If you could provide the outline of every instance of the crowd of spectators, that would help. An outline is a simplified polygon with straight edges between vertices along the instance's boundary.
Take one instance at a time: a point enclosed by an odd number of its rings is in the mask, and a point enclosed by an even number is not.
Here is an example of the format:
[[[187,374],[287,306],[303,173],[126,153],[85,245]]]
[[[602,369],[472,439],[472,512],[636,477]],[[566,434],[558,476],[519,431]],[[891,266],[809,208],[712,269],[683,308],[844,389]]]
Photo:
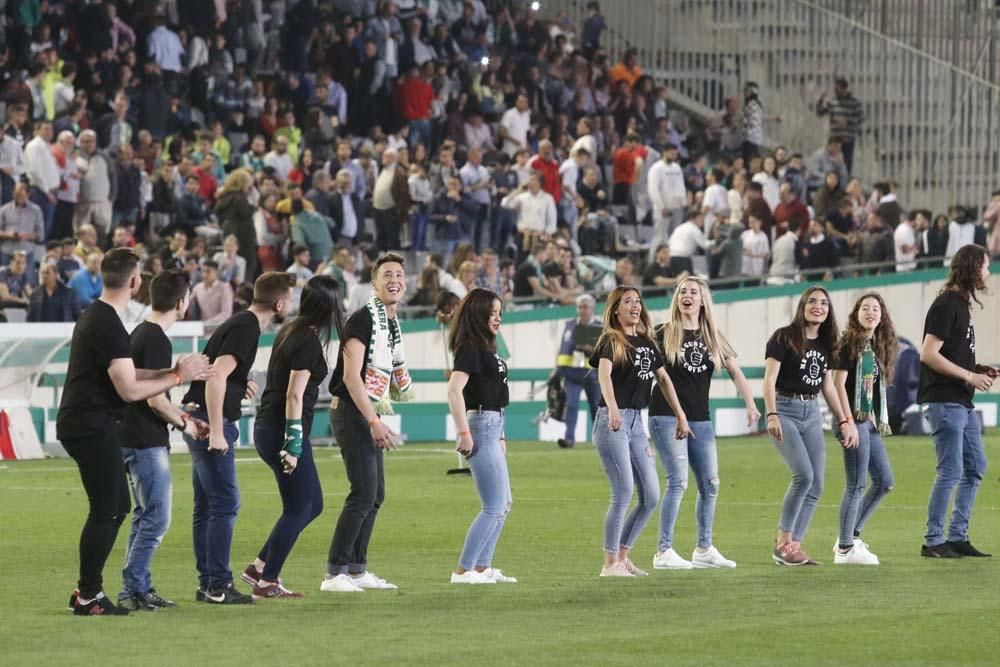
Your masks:
[[[293,271],[303,284],[317,272],[336,276],[350,308],[368,300],[370,268],[381,251],[405,250],[418,262],[408,304],[428,311],[476,286],[491,288],[508,301],[539,300],[570,304],[581,293],[630,283],[665,290],[686,272],[699,272],[733,285],[821,278],[850,271],[911,271],[920,257],[950,257],[963,243],[980,242],[1000,255],[1000,192],[984,209],[953,207],[942,215],[904,209],[892,180],[866,185],[851,177],[854,142],[864,123],[863,107],[842,79],[817,110],[830,118],[829,141],[807,157],[767,143],[766,127],[782,117],[767,114],[759,89],[751,83],[707,124],[696,123],[671,103],[669,91],[644,72],[633,50],[613,64],[601,44],[605,25],[597,2],[588,2],[585,23],[542,19],[536,3],[498,0],[238,0],[0,1],[5,16],[0,62],[0,296],[8,317],[20,310],[29,321],[72,321],[101,291],[100,258],[109,247],[132,246],[143,254],[146,274],[179,267],[191,276],[192,317],[216,324],[247,303],[249,285],[262,270]],[[144,318],[149,297],[140,294],[126,317]]]

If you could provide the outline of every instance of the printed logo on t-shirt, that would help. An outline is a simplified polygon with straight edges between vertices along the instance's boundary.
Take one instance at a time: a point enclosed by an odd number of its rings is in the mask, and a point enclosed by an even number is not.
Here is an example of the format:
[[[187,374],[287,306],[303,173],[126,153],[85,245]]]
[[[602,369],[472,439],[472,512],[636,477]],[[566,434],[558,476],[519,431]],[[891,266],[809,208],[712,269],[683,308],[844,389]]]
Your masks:
[[[635,350],[635,365],[637,369],[637,375],[639,379],[644,381],[653,378],[655,373],[652,368],[654,356],[654,352],[651,348],[645,347],[637,347]]]
[[[499,354],[495,353],[494,352],[494,356],[497,363],[497,374],[501,376],[504,384],[507,384],[508,381],[507,376],[507,368],[505,362]]]
[[[681,364],[686,371],[693,374],[702,374],[708,370],[708,363],[711,357],[707,348],[701,340],[692,340],[682,344],[681,349]]]
[[[824,378],[826,365],[825,355],[815,350],[810,350],[805,353],[800,363],[800,369],[803,383],[813,387],[817,387],[822,384]]]
[[[974,353],[976,349],[976,345],[974,328],[971,320],[968,325],[966,337],[969,343],[969,347],[970,351]]]

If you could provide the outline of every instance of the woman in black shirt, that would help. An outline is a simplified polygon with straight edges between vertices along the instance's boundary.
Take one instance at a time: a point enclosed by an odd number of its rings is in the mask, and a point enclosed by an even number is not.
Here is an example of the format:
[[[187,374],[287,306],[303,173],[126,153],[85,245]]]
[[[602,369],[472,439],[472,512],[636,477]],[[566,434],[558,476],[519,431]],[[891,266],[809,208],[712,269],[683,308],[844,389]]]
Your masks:
[[[825,468],[825,443],[817,395],[821,390],[844,438],[845,446],[852,447],[857,443],[857,432],[842,408],[831,377],[827,375],[827,367],[837,341],[837,327],[828,292],[821,286],[806,288],[801,296],[792,323],[775,331],[767,343],[764,389],[768,433],[792,474],[792,479],[783,500],[777,540],[772,556],[776,563],[784,565],[815,564],[801,548],[801,541],[810,523],[822,491]]]
[[[839,516],[839,543],[834,549],[834,564],[878,565],[879,561],[860,538],[861,530],[880,502],[893,486],[893,475],[888,456],[881,436],[890,434],[886,389],[891,382],[898,344],[894,327],[882,297],[876,293],[867,293],[856,302],[834,356],[834,383],[847,420],[857,424],[858,437],[854,447],[843,446],[846,480]],[[865,481],[869,473],[873,483],[865,494]]]
[[[505,456],[504,411],[509,402],[506,362],[496,352],[496,338],[501,322],[501,301],[494,292],[477,288],[470,291],[458,306],[449,337],[449,347],[454,357],[454,366],[448,385],[449,406],[458,434],[457,450],[467,457],[482,503],[481,510],[469,528],[458,565],[451,575],[451,584],[479,584],[516,583],[517,579],[505,575],[498,569],[492,567],[493,554],[512,502],[508,470]]]
[[[719,485],[718,459],[715,432],[709,408],[709,393],[712,376],[718,365],[727,369],[746,405],[747,428],[755,429],[760,417],[748,383],[735,359],[736,355],[715,325],[711,293],[706,282],[698,277],[686,277],[675,289],[671,303],[669,321],[656,329],[654,333],[670,377],[690,425],[692,438],[675,439],[676,416],[660,392],[653,391],[649,412],[650,435],[667,472],[667,490],[662,499],[658,548],[652,565],[657,569],[732,568],[736,563],[725,558],[712,543],[712,531]],[[688,562],[672,549],[675,523],[687,485],[689,461],[696,479],[698,491],[696,514],[698,525],[697,547]]]
[[[284,326],[275,340],[268,365],[266,385],[256,419],[254,436],[257,453],[274,471],[282,501],[283,511],[256,560],[246,567],[242,579],[252,585],[254,598],[301,598],[302,594],[287,590],[279,580],[280,571],[300,533],[323,511],[322,492],[309,438],[320,384],[327,376],[326,348],[335,330],[340,339],[342,313],[337,281],[332,277],[321,275],[311,278],[303,289],[298,317]]]
[[[653,453],[642,422],[641,412],[648,404],[654,377],[677,416],[675,438],[684,439],[689,433],[687,419],[653,339],[650,321],[638,290],[633,287],[617,287],[609,295],[605,309],[603,330],[589,364],[597,369],[602,398],[593,428],[593,439],[612,487],[611,502],[605,519],[604,536],[604,565],[599,576],[643,576],[647,574],[635,566],[628,554],[655,508],[660,495]],[[638,489],[638,503],[630,514],[626,514],[634,489]]]

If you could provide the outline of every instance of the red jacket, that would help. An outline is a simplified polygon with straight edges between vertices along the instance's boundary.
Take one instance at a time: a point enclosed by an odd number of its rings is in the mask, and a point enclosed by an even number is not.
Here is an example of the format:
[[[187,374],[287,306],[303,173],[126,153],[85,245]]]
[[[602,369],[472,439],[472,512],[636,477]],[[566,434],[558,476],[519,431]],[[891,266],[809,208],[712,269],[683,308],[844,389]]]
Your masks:
[[[551,195],[558,205],[561,198],[561,180],[559,172],[559,164],[556,160],[545,161],[540,155],[536,155],[531,158],[527,164],[529,168],[540,173],[543,179],[542,185],[542,189]]]
[[[779,203],[774,212],[775,234],[775,238],[779,237],[787,231],[789,219],[798,219],[799,223],[797,234],[801,241],[807,236],[809,223],[810,222],[808,208],[800,199],[796,198],[790,205],[783,202]]]
[[[429,118],[431,105],[435,96],[433,87],[421,78],[405,78],[397,86],[395,93],[395,100],[398,111],[405,121],[420,120],[425,120]]]

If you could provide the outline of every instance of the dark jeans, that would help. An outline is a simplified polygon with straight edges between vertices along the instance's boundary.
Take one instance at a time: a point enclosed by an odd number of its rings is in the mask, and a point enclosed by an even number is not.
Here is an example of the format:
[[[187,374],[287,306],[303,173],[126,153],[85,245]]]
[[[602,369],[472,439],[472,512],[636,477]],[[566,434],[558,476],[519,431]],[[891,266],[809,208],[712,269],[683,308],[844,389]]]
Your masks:
[[[513,232],[516,228],[517,216],[516,212],[497,205],[493,207],[492,223],[490,237],[491,247],[502,257],[506,257],[506,247],[510,240]]]
[[[36,240],[39,243],[43,243],[53,237],[51,235],[53,224],[55,208],[55,203],[50,201],[47,194],[39,188],[32,186],[30,189],[29,199],[41,208],[43,216],[45,238]]]
[[[282,512],[258,556],[265,564],[262,575],[264,581],[275,582],[297,539],[306,526],[319,516],[323,508],[322,491],[308,436],[303,439],[302,450],[295,469],[291,474],[284,474],[279,456],[284,442],[284,431],[276,426],[257,423],[254,430],[255,446],[260,457],[274,472],[282,503]]]
[[[4,173],[0,173],[0,205],[7,203],[13,199],[13,191],[15,186],[15,182],[14,178]]]
[[[376,237],[376,244],[379,250],[383,252],[390,250],[398,250],[401,246],[400,238],[401,226],[397,209],[394,208],[385,210],[373,209]]]
[[[130,511],[129,489],[119,441],[117,425],[113,425],[106,432],[92,436],[62,440],[62,445],[76,463],[88,498],[89,512],[80,536],[79,547],[80,569],[78,587],[81,597],[91,599],[103,590],[103,568],[115,542],[120,527]]]
[[[184,439],[192,458],[192,479],[194,494],[193,517],[193,543],[201,590],[216,590],[227,586],[233,579],[230,567],[230,554],[234,528],[240,504],[240,496],[236,477],[234,447],[240,433],[234,423],[224,420],[224,437],[229,446],[225,454],[208,451],[208,440],[196,440],[185,434]],[[191,413],[197,418],[207,422],[208,418],[204,411]]]
[[[488,226],[489,205],[477,204],[474,207],[474,211],[471,222],[473,227],[471,233],[473,240],[476,253],[481,252],[484,233]]]
[[[566,397],[566,412],[565,421],[566,429],[564,439],[571,443],[575,442],[576,425],[578,419],[579,405],[581,392],[585,392],[590,409],[591,419],[595,418],[600,402],[600,388],[596,372],[592,369],[566,367],[559,370],[563,378]]]
[[[54,239],[59,240],[74,236],[73,224],[72,223],[75,207],[74,203],[61,200],[57,200],[55,207],[53,221],[53,227],[49,236],[49,240]]]
[[[330,419],[331,428],[340,448],[348,479],[351,487],[335,529],[329,552],[327,570],[330,575],[364,573],[367,568],[367,552],[378,511],[384,500],[385,490],[383,459],[383,450],[377,447],[372,439],[369,426],[351,399],[334,398],[335,406],[331,406]]]
[[[855,146],[855,141],[853,140],[848,141],[842,139],[841,147],[844,161],[848,175],[852,174],[853,162]]]

